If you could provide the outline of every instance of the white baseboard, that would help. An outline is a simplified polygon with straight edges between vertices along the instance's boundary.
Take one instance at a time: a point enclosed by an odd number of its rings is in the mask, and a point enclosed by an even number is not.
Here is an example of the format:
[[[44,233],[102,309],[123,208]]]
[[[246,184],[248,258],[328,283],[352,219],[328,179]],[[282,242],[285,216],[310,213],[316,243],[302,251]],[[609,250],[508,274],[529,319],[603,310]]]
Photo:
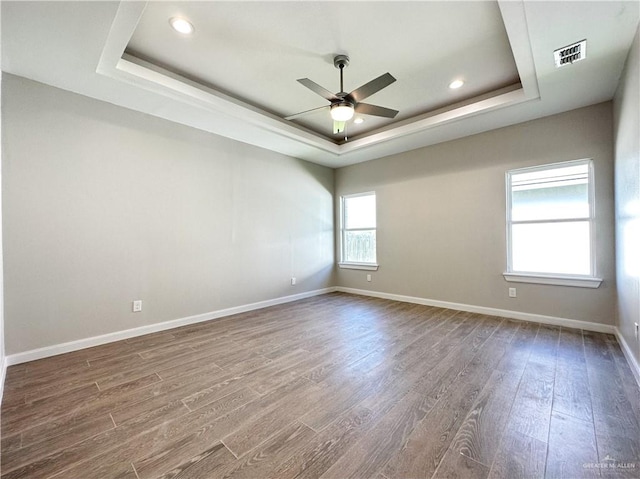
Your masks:
[[[36,349],[10,355],[5,358],[4,370],[9,366],[35,360],[70,352],[147,334],[168,330],[183,326],[206,321],[286,303],[336,291],[334,287],[330,287],[298,294],[277,298],[187,317],[126,330],[120,331]],[[2,383],[4,385],[4,376]]]
[[[168,330],[187,325],[206,321],[294,301],[332,292],[341,292],[438,307],[540,323],[612,334],[616,335],[636,377],[640,383],[640,370],[627,344],[614,326],[610,325],[508,310],[499,309],[402,295],[343,287],[330,287],[302,293],[249,304],[145,326],[64,343],[10,355],[5,358],[3,366],[0,370],[0,393],[4,382],[4,375],[8,366],[53,356],[82,349],[152,333]]]
[[[615,329],[615,334],[627,361],[633,373],[637,383],[640,388],[640,364],[634,355],[629,345],[617,327]]]
[[[381,292],[341,287],[336,287],[336,291],[412,303],[489,315],[553,325],[604,333],[615,334],[615,327],[611,325],[569,319],[515,311],[507,310],[457,303],[436,300]]]

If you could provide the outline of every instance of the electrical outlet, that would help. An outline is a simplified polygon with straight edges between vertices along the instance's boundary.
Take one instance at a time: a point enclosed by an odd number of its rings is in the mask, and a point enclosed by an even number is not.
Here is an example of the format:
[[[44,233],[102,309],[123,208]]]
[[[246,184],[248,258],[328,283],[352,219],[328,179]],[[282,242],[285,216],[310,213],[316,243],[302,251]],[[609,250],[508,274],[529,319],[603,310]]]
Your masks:
[[[366,278],[368,282],[371,282],[372,281],[372,277],[371,274],[367,274]]]
[[[516,288],[509,288],[508,290],[508,294],[510,298],[515,298],[517,297],[517,293]]]
[[[292,287],[294,285],[296,285],[296,279],[295,277],[291,277],[291,283]]]
[[[635,339],[638,340],[640,339],[639,334],[639,323],[635,322],[637,323],[634,323],[635,329]]]
[[[135,312],[141,312],[142,310],[142,300],[134,300],[132,304],[132,311]]]

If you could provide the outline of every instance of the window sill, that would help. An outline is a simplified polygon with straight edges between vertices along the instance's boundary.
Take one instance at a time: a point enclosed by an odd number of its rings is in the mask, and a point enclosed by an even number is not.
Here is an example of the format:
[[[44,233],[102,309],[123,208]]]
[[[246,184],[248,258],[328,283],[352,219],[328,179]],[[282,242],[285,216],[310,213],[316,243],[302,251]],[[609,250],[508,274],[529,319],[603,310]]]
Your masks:
[[[598,288],[602,282],[602,278],[564,275],[541,275],[521,273],[511,273],[505,272],[503,275],[506,281],[513,282],[529,283],[564,286],[580,287],[587,288]]]
[[[358,263],[340,262],[338,264],[339,268],[344,269],[366,270],[373,271],[377,271],[379,267],[379,264],[365,263]]]

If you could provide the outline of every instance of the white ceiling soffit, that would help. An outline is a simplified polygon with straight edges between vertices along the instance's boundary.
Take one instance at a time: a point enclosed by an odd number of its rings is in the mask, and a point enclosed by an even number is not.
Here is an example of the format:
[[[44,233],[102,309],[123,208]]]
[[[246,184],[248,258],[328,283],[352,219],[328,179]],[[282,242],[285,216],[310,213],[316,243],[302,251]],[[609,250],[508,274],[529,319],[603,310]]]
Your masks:
[[[119,7],[97,68],[98,73],[209,111],[236,118],[279,136],[280,148],[274,148],[271,142],[260,144],[250,134],[244,137],[240,134],[234,138],[290,154],[285,144],[292,141],[304,145],[308,151],[302,157],[333,166],[345,165],[339,158],[384,142],[420,132],[450,122],[525,101],[538,98],[538,90],[531,50],[528,39],[524,7],[522,2],[510,2],[500,5],[502,17],[507,19],[505,26],[520,80],[492,91],[417,115],[345,141],[338,141],[316,131],[286,120],[277,115],[235,96],[193,79],[196,74],[182,75],[162,66],[167,63],[166,59],[157,63],[145,60],[125,52],[149,4],[142,2],[122,2]],[[288,89],[296,92],[301,99],[307,94],[302,87],[293,82]],[[373,153],[362,159],[368,159],[378,156]],[[338,71],[332,68],[331,75],[337,75]],[[329,69],[324,63],[322,68]],[[346,77],[350,70],[345,70]]]
[[[355,39],[341,47],[344,27],[317,20],[317,29],[308,34],[318,42],[335,41],[333,48],[323,43],[317,48],[326,58],[314,59],[300,54],[300,64],[290,61],[283,72],[276,66],[284,81],[271,81],[259,86],[278,98],[260,105],[246,92],[262,78],[227,77],[211,78],[212,70],[190,71],[195,63],[163,68],[167,61],[154,63],[124,53],[130,44],[160,55],[165,47],[154,31],[148,31],[152,16],[145,19],[145,12],[158,14],[175,4],[177,9],[226,7],[227,21],[234,20],[232,7],[243,2],[2,2],[2,71],[8,72],[145,113],[331,167],[341,167],[605,101],[612,98],[638,23],[638,1],[562,2],[512,1],[492,2],[255,2],[251,5],[295,5],[298,13],[315,16],[315,9],[358,6],[364,13],[345,22]],[[324,102],[294,80],[305,76],[328,88],[335,86],[338,73],[331,63],[332,54],[357,52],[345,74],[345,87],[357,86],[389,70],[399,81],[373,96],[371,103],[396,109],[395,101],[405,101],[409,74],[417,70],[435,88],[433,78],[446,78],[448,61],[425,65],[416,60],[421,48],[439,49],[444,56],[453,52],[443,45],[423,45],[421,30],[430,30],[446,39],[448,24],[431,24],[425,8],[446,13],[452,3],[469,7],[470,14],[463,12],[456,29],[473,31],[474,14],[485,28],[500,30],[503,40],[492,43],[503,53],[502,65],[507,69],[501,78],[510,78],[509,63],[516,66],[518,81],[500,85],[497,79],[492,91],[477,89],[475,98],[450,96],[463,100],[452,105],[423,97],[415,109],[401,107],[413,115],[378,124],[372,131],[363,130],[342,144],[329,134],[323,134],[313,121],[299,125],[281,117],[304,110],[307,102]],[[408,10],[386,10],[397,4],[412,5],[422,13],[424,28],[414,21],[410,37],[415,37],[416,46],[404,45],[408,54],[380,57],[366,48],[379,32],[371,28],[382,12],[392,17]],[[553,50],[587,38],[588,58],[575,64],[558,69],[554,68]],[[257,27],[271,45],[288,33],[286,20],[279,25],[263,21],[264,10],[255,13],[240,10]],[[257,38],[243,39],[230,23],[221,38],[226,42],[219,55],[237,51],[238,45],[254,45]],[[224,81],[238,81],[238,89],[224,88]],[[209,26],[196,23],[196,34],[202,34]],[[258,59],[248,66],[262,72]],[[481,62],[475,62],[475,72],[483,73]],[[162,28],[168,28],[168,18],[162,21]],[[475,61],[465,56],[465,66]],[[505,44],[510,53],[504,57]]]

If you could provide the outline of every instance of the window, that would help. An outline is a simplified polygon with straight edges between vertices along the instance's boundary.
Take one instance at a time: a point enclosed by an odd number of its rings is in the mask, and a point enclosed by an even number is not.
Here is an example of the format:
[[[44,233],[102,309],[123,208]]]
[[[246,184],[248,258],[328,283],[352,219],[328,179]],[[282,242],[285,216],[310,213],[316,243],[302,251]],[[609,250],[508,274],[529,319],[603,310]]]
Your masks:
[[[519,169],[507,172],[507,236],[508,250],[507,271],[504,277],[509,281],[515,281],[590,287],[599,287],[601,280],[595,277],[594,236],[593,166],[591,160],[579,160],[537,167]]]
[[[347,268],[376,270],[378,266],[376,262],[376,195],[372,192],[341,197],[341,256],[340,267]]]

